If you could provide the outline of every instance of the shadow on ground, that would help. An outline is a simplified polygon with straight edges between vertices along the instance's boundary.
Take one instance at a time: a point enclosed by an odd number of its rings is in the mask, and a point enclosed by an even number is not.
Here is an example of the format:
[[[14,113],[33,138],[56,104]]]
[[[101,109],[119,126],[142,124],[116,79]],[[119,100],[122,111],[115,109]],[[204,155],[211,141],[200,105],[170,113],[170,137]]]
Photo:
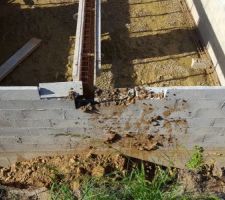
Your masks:
[[[132,87],[136,85],[136,80],[137,78],[135,73],[133,61],[141,58],[145,64],[145,59],[150,59],[154,58],[160,61],[165,57],[168,57],[164,60],[170,59],[174,56],[182,57],[183,54],[197,54],[197,47],[193,44],[192,39],[193,35],[195,35],[196,30],[181,27],[163,28],[163,27],[153,30],[154,34],[148,29],[135,32],[130,31],[131,18],[139,19],[150,17],[149,20],[153,19],[150,15],[145,13],[135,16],[130,16],[130,4],[128,0],[107,0],[103,5],[102,21],[103,31],[102,29],[103,34],[108,38],[102,41],[103,64],[108,64],[113,65],[111,69],[113,76],[113,87]],[[159,19],[165,16],[168,16],[179,11],[174,11],[173,13],[167,12],[159,14],[152,14],[152,17]],[[184,79],[189,76],[185,75],[177,79]],[[132,3],[132,5],[140,5],[145,3]],[[157,1],[150,1],[152,2],[147,2],[149,5]],[[132,36],[137,32],[139,36]],[[158,2],[163,2],[163,0],[159,0]],[[154,80],[157,82],[162,80]]]
[[[72,57],[68,56],[73,54],[73,45],[76,29],[76,22],[73,18],[73,14],[77,11],[78,7],[77,3],[64,4],[60,1],[52,3],[50,1],[46,0],[46,4],[36,4],[32,1],[27,0],[23,1],[18,0],[14,1],[0,1],[0,64],[4,62],[28,41],[33,37],[40,38],[42,41],[41,46],[9,75],[4,79],[1,85],[37,85],[41,82],[52,82],[67,81],[70,77],[71,66],[70,65]],[[21,8],[21,4],[26,7]]]

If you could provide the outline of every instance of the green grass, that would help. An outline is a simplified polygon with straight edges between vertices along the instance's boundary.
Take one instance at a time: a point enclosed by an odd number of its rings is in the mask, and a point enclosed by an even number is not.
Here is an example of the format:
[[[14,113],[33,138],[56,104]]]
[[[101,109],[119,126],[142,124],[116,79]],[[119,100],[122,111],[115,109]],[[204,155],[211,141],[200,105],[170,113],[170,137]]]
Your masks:
[[[51,186],[50,192],[51,196],[51,200],[76,200],[76,198],[72,191],[71,190],[68,184],[66,183],[60,183],[54,182]]]
[[[52,182],[50,189],[51,200],[77,200],[73,192],[70,188],[69,183],[67,183],[64,179],[64,175],[57,170],[58,169],[53,166],[49,165],[45,165],[45,167],[49,170],[53,172],[53,175],[49,178],[51,178]]]
[[[150,181],[146,179],[145,171],[142,166],[142,169],[133,171],[128,175],[120,181],[113,181],[107,178],[101,179],[94,179],[92,178],[88,181],[83,184],[82,193],[82,200],[218,200],[218,198],[213,196],[196,196],[189,194],[183,194],[180,186],[176,183],[174,175],[169,175],[169,172],[160,168],[157,169],[154,179]]]
[[[202,147],[196,146],[195,147],[194,152],[191,157],[189,161],[187,162],[186,166],[189,170],[196,171],[201,171],[203,169],[204,165],[203,151],[204,151]]]
[[[80,192],[80,196],[79,200],[219,200],[218,198],[213,196],[207,195],[200,195],[186,194],[182,189],[176,182],[176,173],[171,173],[171,170],[164,170],[160,167],[156,168],[154,177],[148,181],[143,164],[142,167],[131,170],[131,172],[123,176],[114,172],[114,175],[116,174],[119,176],[113,176],[111,173],[109,176],[101,177],[102,178],[87,177],[83,181],[81,185]],[[69,186],[69,183],[64,182],[62,177],[58,172],[54,177],[50,192],[51,192],[51,200],[75,200],[77,199],[72,191]]]

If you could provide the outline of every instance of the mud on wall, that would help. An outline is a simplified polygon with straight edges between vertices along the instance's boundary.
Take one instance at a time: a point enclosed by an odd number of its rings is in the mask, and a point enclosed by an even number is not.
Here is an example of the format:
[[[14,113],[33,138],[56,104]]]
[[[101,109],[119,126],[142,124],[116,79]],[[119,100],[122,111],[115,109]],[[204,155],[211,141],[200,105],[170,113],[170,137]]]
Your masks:
[[[224,76],[225,72],[225,53],[224,55],[225,49],[225,34],[224,29],[225,11],[224,13],[225,7],[225,2],[222,0],[218,0],[214,1],[210,0],[186,0],[187,3],[190,9],[192,14],[201,34],[203,41],[205,44],[211,57],[215,67],[218,74],[218,76],[222,85],[225,85],[225,80]]]
[[[191,151],[195,145],[203,147],[207,152],[207,157],[212,156],[217,156],[216,160],[223,166],[225,165],[225,150],[224,146],[225,140],[225,87],[192,87],[160,88],[145,88],[141,90],[137,88],[128,90],[120,89],[121,92],[116,91],[101,96],[95,99],[100,103],[92,107],[89,105],[76,109],[73,100],[67,99],[56,99],[46,100],[30,99],[31,93],[29,97],[20,100],[7,99],[0,101],[0,166],[7,166],[19,161],[35,157],[41,155],[58,154],[72,152],[88,152],[94,150],[102,152],[113,151],[119,152],[134,157],[165,165],[172,162],[177,166],[183,166],[191,154],[187,151]],[[18,96],[23,96],[21,92]]]

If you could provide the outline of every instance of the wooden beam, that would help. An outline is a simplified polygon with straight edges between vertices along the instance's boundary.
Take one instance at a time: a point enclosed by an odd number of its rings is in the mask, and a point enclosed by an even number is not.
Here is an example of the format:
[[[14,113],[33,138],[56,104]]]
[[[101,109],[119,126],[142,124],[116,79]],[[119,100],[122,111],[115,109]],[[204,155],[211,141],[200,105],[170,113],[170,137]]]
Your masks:
[[[1,81],[11,72],[15,69],[18,64],[19,64],[35,50],[40,45],[41,41],[42,40],[35,38],[33,38],[30,40],[20,49],[4,63],[0,66],[0,81]]]

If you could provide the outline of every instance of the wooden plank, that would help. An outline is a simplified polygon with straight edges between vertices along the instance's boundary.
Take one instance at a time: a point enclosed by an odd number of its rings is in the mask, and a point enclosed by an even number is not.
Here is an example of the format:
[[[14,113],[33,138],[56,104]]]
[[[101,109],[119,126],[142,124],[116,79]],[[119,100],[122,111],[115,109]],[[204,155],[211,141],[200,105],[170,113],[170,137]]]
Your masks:
[[[33,38],[30,40],[20,49],[4,63],[0,66],[0,81],[4,79],[7,75],[15,69],[18,64],[19,64],[28,56],[40,45],[41,41],[42,40],[35,38]]]

